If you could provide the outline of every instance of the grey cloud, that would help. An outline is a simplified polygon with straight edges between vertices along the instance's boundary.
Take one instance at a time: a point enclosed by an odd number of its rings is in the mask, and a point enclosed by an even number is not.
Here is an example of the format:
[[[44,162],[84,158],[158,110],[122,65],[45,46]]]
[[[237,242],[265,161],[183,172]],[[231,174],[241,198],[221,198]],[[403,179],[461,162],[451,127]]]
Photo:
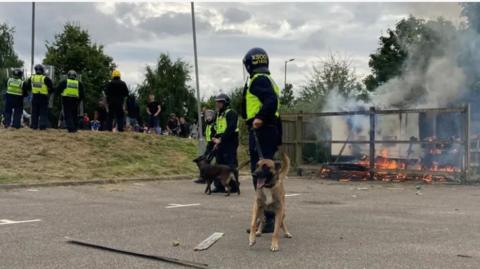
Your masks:
[[[234,8],[228,8],[224,13],[224,18],[226,22],[231,23],[242,23],[250,19],[252,16],[249,12],[238,8],[232,7]]]
[[[300,17],[296,17],[292,18],[288,18],[287,21],[292,28],[295,29],[300,27],[306,24],[306,20],[304,18]]]
[[[91,35],[93,42],[104,44],[133,40],[146,35],[137,29],[133,29],[117,23],[114,17],[106,15],[98,11],[94,3],[36,3],[36,49],[37,53],[41,53],[45,52],[44,41],[53,41],[55,34],[59,33],[63,30],[63,26],[68,22],[76,24],[83,28],[88,30]],[[23,54],[29,54],[30,49],[31,19],[31,3],[12,3],[12,4],[0,3],[0,21],[5,21],[16,28],[15,42],[17,51]],[[17,16],[21,14],[24,16]]]
[[[282,78],[283,60],[290,58],[298,58],[289,67],[288,82],[299,83],[309,69],[308,61],[315,57],[325,56],[329,51],[339,52],[352,57],[357,70],[368,70],[368,55],[377,48],[380,33],[390,27],[394,27],[394,19],[399,15],[411,14],[424,18],[442,16],[448,19],[458,18],[459,6],[454,3],[268,3],[198,3],[197,13],[198,43],[202,91],[212,91],[221,88],[227,89],[232,88],[231,82],[241,80],[242,74],[241,60],[247,50],[257,46],[265,48],[272,59],[272,70],[276,78]],[[148,63],[154,63],[160,52],[168,52],[174,58],[180,57],[193,63],[190,13],[171,12],[159,15],[150,10],[152,3],[131,3],[116,3],[112,14],[104,14],[97,7],[97,3],[37,3],[37,58],[43,58],[45,40],[53,40],[55,34],[61,32],[65,22],[73,22],[88,30],[95,42],[105,45],[105,50],[115,61],[125,64],[121,68],[143,72],[144,66]],[[7,22],[16,28],[15,41],[15,48],[28,61],[30,46],[30,21],[31,3],[0,3],[0,22]],[[246,34],[243,24],[254,24],[270,34],[262,36]],[[209,21],[222,13],[225,25],[214,30]],[[269,35],[279,31],[283,21],[288,22],[292,30],[282,35]],[[170,10],[177,10],[166,3],[154,7],[163,12],[162,5],[168,6]],[[391,17],[392,21],[379,20],[383,16]],[[134,75],[131,79],[139,79],[140,75]],[[218,72],[224,79],[218,80]],[[128,81],[134,83],[140,81]]]
[[[134,3],[123,2],[119,2],[118,4],[117,2],[114,8],[114,12],[115,16],[120,17],[124,17],[132,13],[136,13],[136,9],[138,6],[138,4]]]
[[[179,13],[169,12],[157,17],[150,18],[141,23],[138,27],[148,31],[156,34],[160,36],[164,34],[171,35],[183,35],[189,33],[191,33],[192,29],[191,20],[191,15],[187,13]],[[211,30],[212,28],[211,24],[203,20],[197,18],[196,23],[196,28],[197,32],[202,32]]]
[[[281,26],[281,21],[263,21],[258,23],[263,29],[269,33],[274,33],[279,31]]]
[[[382,3],[355,3],[345,7],[350,7],[352,11],[354,16],[353,21],[363,25],[369,25],[377,22],[381,15],[384,11],[385,7]]]
[[[215,31],[216,34],[225,35],[240,35],[244,33],[241,30],[237,29],[220,29]]]
[[[309,35],[304,42],[301,43],[301,47],[304,49],[315,50],[320,50],[324,49],[327,45],[327,41],[330,40],[330,34],[327,30],[323,29],[320,29]]]

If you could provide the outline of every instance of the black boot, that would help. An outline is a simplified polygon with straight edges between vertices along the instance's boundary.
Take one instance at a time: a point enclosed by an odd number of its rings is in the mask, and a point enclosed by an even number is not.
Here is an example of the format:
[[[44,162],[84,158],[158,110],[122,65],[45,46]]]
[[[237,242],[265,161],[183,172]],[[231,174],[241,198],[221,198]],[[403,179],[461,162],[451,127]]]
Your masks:
[[[212,193],[225,193],[225,189],[223,187],[219,188],[221,187],[215,187],[212,191]]]
[[[225,188],[220,183],[216,182],[214,182],[214,190],[213,188],[212,193],[225,193]]]
[[[262,233],[273,233],[275,225],[275,213],[271,211],[266,211],[264,212],[265,218],[265,223],[262,230]]]
[[[274,232],[275,222],[275,214],[272,212],[265,211],[265,222],[262,228],[262,233],[264,234],[268,233],[272,233]],[[245,230],[248,234],[250,233],[250,229]]]

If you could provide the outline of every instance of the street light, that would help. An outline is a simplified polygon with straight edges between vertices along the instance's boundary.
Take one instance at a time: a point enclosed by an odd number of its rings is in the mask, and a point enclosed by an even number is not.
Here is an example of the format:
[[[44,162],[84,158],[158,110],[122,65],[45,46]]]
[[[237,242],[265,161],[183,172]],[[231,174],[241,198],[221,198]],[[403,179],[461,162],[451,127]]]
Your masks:
[[[198,116],[198,138],[199,142],[198,147],[198,155],[202,154],[205,146],[204,143],[202,124],[200,94],[199,83],[198,64],[197,53],[196,32],[195,19],[194,2],[191,2],[191,6],[192,26],[193,39],[194,53],[195,72],[196,82],[196,88]]]
[[[291,62],[295,60],[295,58],[291,58],[293,59],[290,59],[286,61],[285,62],[285,70],[284,68],[285,72],[284,87],[284,91],[287,87],[287,65],[290,61]]]
[[[35,2],[32,2],[32,29],[31,46],[31,74],[33,74],[34,62],[34,56],[35,38]]]

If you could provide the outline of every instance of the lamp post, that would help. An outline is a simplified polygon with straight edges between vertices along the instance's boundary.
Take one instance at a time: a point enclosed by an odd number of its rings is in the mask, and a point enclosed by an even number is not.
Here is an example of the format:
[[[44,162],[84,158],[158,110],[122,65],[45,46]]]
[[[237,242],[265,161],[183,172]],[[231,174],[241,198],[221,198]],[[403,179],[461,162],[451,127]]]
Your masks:
[[[35,2],[32,2],[32,28],[31,45],[31,74],[33,74],[34,62],[34,56],[35,38]]]
[[[292,59],[286,60],[285,63],[285,67],[284,72],[285,70],[284,85],[284,91],[287,87],[287,65],[290,61],[291,62],[295,60],[293,57]]]
[[[203,153],[205,147],[204,142],[203,131],[202,127],[201,106],[200,96],[199,81],[198,67],[197,48],[196,35],[195,14],[194,7],[194,3],[192,0],[191,5],[192,27],[193,38],[194,54],[195,73],[196,81],[196,87],[198,118],[198,141],[199,139],[198,148],[198,153],[199,155]]]

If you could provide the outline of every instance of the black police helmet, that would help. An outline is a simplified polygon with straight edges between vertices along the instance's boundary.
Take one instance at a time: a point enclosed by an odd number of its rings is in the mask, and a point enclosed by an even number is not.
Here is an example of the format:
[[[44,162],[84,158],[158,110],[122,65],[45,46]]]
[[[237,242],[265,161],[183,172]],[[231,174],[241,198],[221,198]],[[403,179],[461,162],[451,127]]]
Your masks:
[[[226,94],[222,93],[218,95],[217,95],[215,99],[216,102],[224,102],[225,106],[229,106],[230,102],[230,98]]]
[[[23,70],[19,68],[17,68],[13,70],[13,76],[16,78],[22,78],[23,76]]]
[[[256,72],[269,72],[269,59],[268,55],[264,49],[260,48],[251,48],[244,57],[243,59],[243,63],[246,69],[249,74],[252,74]]]
[[[68,71],[67,75],[68,79],[76,79],[77,77],[77,75],[76,71],[72,70],[71,70],[69,71]]]
[[[41,75],[45,73],[45,69],[44,69],[43,65],[39,64],[37,64],[34,68],[36,74],[37,74]]]

